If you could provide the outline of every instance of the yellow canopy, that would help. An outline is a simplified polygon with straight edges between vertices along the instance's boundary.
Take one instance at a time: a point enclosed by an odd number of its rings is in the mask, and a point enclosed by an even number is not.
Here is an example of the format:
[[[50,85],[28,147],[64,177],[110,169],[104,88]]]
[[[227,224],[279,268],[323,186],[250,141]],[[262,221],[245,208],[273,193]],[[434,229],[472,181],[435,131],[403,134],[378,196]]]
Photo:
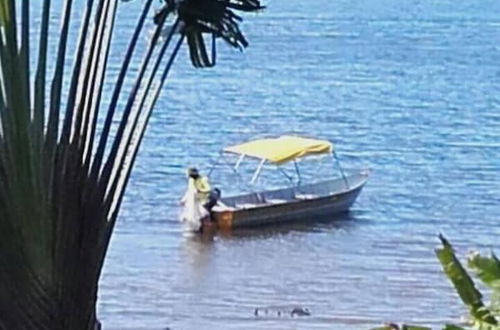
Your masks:
[[[276,164],[281,164],[300,158],[311,155],[326,154],[332,152],[333,148],[332,144],[328,141],[305,138],[294,136],[283,136],[276,138],[261,139],[252,141],[238,145],[228,147],[223,150],[227,152],[253,157],[266,160]]]

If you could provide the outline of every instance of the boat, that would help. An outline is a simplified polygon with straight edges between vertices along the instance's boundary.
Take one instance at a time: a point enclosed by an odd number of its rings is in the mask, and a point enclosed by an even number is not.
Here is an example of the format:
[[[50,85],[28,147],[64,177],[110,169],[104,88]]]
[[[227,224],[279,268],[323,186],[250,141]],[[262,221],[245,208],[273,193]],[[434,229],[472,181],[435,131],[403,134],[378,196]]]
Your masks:
[[[330,141],[296,136],[285,135],[280,137],[259,139],[227,147],[221,151],[218,159],[209,171],[208,176],[212,175],[214,168],[220,163],[220,159],[229,154],[237,156],[235,164],[230,164],[233,170],[237,173],[241,163],[247,159],[257,161],[257,166],[250,182],[250,186],[256,182],[266,164],[276,165],[278,169],[285,164],[294,163],[296,181],[290,186],[285,188],[251,192],[235,196],[221,197],[211,211],[211,222],[205,222],[204,226],[214,226],[222,230],[280,223],[290,221],[322,218],[348,211],[361,191],[368,179],[370,173],[368,169],[356,170],[349,174],[345,173]],[[303,184],[298,161],[315,156],[326,156],[331,156],[339,175],[311,183]]]

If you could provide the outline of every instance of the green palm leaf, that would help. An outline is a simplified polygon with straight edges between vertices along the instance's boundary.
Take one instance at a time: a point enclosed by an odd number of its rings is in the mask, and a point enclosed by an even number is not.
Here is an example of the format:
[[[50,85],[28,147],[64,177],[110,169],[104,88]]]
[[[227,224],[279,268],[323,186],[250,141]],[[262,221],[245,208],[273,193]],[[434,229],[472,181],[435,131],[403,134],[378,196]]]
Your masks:
[[[474,323],[479,329],[485,329],[489,326],[497,326],[497,321],[494,316],[488,308],[486,308],[482,300],[482,296],[475,286],[473,281],[456,256],[450,243],[440,234],[440,239],[442,243],[443,247],[436,250],[436,254],[442,266],[445,273],[454,286],[463,302],[468,306]]]
[[[493,252],[490,257],[484,257],[476,253],[469,257],[468,261],[468,265],[470,269],[472,269],[481,280],[482,282],[493,290],[492,294],[490,296],[490,302],[491,300],[490,309],[498,316],[500,316],[500,261]]]
[[[500,290],[500,261],[493,252],[490,257],[484,257],[479,254],[475,253],[468,258],[468,265],[477,275],[483,282],[485,284],[494,290]]]
[[[447,325],[442,329],[445,330],[465,330],[464,328],[454,325],[449,324]]]

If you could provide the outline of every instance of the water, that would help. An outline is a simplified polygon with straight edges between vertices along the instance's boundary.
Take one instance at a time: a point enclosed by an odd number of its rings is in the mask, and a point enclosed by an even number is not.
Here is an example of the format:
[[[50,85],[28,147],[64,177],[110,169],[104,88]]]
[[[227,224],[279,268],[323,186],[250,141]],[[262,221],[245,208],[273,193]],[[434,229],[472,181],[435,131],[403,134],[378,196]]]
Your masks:
[[[107,329],[323,329],[365,329],[391,321],[419,323],[435,326],[454,321],[467,312],[443,275],[433,251],[438,242],[436,233],[443,232],[455,244],[462,257],[469,248],[500,250],[500,176],[500,2],[494,1],[366,0],[309,1],[270,1],[265,12],[247,17],[244,28],[252,45],[243,55],[221,46],[217,68],[204,71],[191,68],[184,49],[153,116],[126,197],[100,285],[99,315]],[[178,219],[178,201],[184,189],[184,168],[189,165],[204,167],[222,146],[261,135],[287,133],[312,135],[333,140],[346,167],[370,167],[375,171],[350,214],[318,224],[300,224],[240,232],[207,240],[183,236]],[[112,76],[118,71],[121,52],[142,2],[121,3],[118,38],[111,63]],[[313,315],[306,317],[267,315],[255,317],[254,308],[270,306],[282,311],[294,305],[306,306]]]

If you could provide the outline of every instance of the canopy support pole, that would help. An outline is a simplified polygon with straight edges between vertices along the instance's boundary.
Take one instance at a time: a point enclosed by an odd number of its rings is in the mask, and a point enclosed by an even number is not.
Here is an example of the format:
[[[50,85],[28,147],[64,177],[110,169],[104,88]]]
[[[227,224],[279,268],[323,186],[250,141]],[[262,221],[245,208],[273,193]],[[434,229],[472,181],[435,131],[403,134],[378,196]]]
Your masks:
[[[208,174],[207,172],[207,177],[210,177],[211,174],[215,168],[219,163],[220,158],[223,156],[223,152],[219,152],[219,156],[217,157],[215,161],[209,169]]]
[[[257,179],[259,176],[264,164],[265,164],[266,160],[267,159],[262,159],[259,165],[252,178],[250,182],[250,184],[254,184]]]
[[[344,172],[343,168],[341,167],[340,162],[334,150],[332,153],[332,155],[340,171],[345,184],[346,188],[349,189],[349,184]]]
[[[288,175],[281,167],[277,165],[276,167],[278,171],[282,173],[288,180],[292,186],[295,186],[294,179],[293,181],[293,176]]]
[[[239,167],[241,163],[244,159],[245,158],[245,154],[241,154],[241,155],[238,159],[234,167],[234,170],[237,170]]]
[[[297,175],[298,180],[297,185],[298,186],[300,186],[301,182],[301,176],[298,164],[296,161],[297,160],[294,160],[294,164]]]
[[[249,183],[245,181],[241,174],[238,172],[232,164],[230,164],[224,156],[224,151],[221,152],[221,157],[224,162],[234,173],[239,180],[238,184],[242,189],[242,182],[246,188],[252,191],[253,191],[253,189]]]

